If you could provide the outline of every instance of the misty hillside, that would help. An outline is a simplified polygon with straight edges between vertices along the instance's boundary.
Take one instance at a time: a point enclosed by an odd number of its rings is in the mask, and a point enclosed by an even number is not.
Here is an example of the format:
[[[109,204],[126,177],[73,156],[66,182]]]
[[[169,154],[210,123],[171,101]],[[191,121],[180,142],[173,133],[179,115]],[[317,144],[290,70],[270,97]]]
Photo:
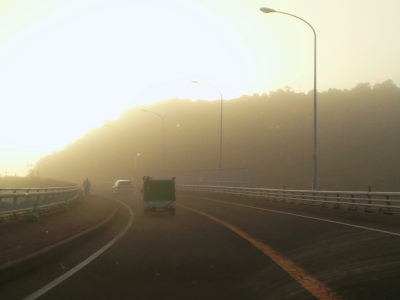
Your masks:
[[[144,175],[175,175],[179,178],[180,174],[218,168],[220,101],[194,101],[173,99],[146,106],[138,106],[127,109],[118,120],[106,123],[102,127],[93,130],[65,149],[42,159],[35,167],[41,176],[58,179],[79,182],[88,176],[94,183],[109,184],[119,178],[138,180]],[[391,80],[376,85],[360,84],[350,90],[340,90],[332,89],[319,95],[318,105],[319,171],[319,189],[349,189],[366,190],[370,184],[373,190],[400,191],[400,143],[399,139],[400,121],[400,89]],[[250,185],[274,188],[310,188],[311,178],[312,116],[312,94],[295,93],[288,88],[261,95],[244,96],[224,102],[224,119],[223,168],[247,168]],[[142,107],[165,116],[165,166],[161,167],[161,120],[153,114],[141,111]]]

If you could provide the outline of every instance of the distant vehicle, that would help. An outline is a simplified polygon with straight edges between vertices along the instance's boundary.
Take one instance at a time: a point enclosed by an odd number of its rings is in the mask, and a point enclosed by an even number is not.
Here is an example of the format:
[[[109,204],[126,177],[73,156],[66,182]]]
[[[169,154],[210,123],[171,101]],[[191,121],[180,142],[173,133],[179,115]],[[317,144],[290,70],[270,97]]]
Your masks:
[[[130,180],[117,180],[112,187],[112,189],[113,193],[117,195],[124,194],[131,194],[133,191],[133,186]]]
[[[143,179],[143,190],[142,188],[143,197],[144,213],[151,212],[168,212],[172,215],[175,215],[175,207],[176,203],[175,194],[175,176],[171,179],[154,179],[149,176],[145,176]]]

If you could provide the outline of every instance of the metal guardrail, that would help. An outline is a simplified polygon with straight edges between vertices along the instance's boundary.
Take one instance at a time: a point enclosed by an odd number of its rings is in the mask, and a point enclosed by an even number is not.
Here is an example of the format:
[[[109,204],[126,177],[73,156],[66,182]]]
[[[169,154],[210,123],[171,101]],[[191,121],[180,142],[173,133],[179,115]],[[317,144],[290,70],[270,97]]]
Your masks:
[[[326,191],[274,189],[241,187],[215,186],[193,185],[177,185],[177,189],[198,192],[205,192],[226,194],[244,197],[249,197],[259,199],[264,199],[270,201],[297,204],[303,204],[313,206],[329,207],[337,209],[344,209],[356,211],[361,210],[365,212],[375,212],[387,214],[400,214],[400,192],[374,192],[352,191]]]
[[[82,191],[79,186],[69,186],[67,187],[57,187],[35,188],[16,188],[0,189],[0,220],[11,218],[17,218],[20,216],[28,216],[26,215],[38,216],[40,211],[50,210],[57,206],[66,205],[71,201],[75,200],[81,195]]]

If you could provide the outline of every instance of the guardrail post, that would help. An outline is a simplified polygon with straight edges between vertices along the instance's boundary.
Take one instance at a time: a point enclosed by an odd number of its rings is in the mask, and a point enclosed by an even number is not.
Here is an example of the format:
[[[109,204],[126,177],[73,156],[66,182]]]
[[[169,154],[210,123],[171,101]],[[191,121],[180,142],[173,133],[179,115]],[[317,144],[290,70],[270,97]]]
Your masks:
[[[16,219],[17,217],[15,210],[17,209],[18,202],[18,198],[15,194],[13,197],[13,218]],[[13,193],[16,194],[17,190],[13,190]]]
[[[340,201],[341,203],[340,198],[340,194],[336,194],[337,198],[336,196],[336,204],[335,202],[334,208],[339,209],[340,209]]]
[[[316,202],[314,201],[318,200],[318,192],[313,192],[311,198],[310,200],[309,198],[308,205],[310,206],[314,206]]]
[[[293,199],[293,203],[296,204],[300,203],[300,204],[304,201],[305,197],[305,192],[301,192],[301,197],[300,195],[299,199]]]
[[[38,205],[40,203],[38,203],[40,199],[38,198],[41,196],[37,195],[33,201],[33,205],[30,217],[31,222],[32,221],[37,221],[39,220]],[[27,200],[29,201],[31,197],[31,196],[29,193],[27,196]]]
[[[296,202],[296,200],[294,200],[298,197],[292,197],[292,199],[290,199],[290,203],[293,204],[297,203]],[[300,194],[303,195],[303,193]]]
[[[279,190],[277,191],[272,195],[275,196],[270,198],[270,202],[274,202],[278,200],[276,199],[279,199],[279,193],[280,191]]]
[[[301,199],[300,203],[301,205],[305,205],[307,198],[307,193],[303,193],[303,197]]]
[[[391,209],[391,207],[390,196],[388,195],[385,196],[386,200],[386,206],[384,210],[384,214],[388,214],[392,215],[393,213]]]
[[[370,205],[367,205],[364,210],[366,212],[371,213],[374,211],[372,210]],[[367,194],[368,202],[367,200],[368,204],[372,204],[372,203],[370,199],[371,198],[370,193]]]
[[[282,198],[284,194],[284,190],[281,190],[279,195],[279,193],[278,193],[276,198],[275,198],[273,202],[279,202],[280,198]]]
[[[353,204],[349,205],[348,211],[349,210],[357,210],[358,208],[358,207],[355,202],[354,197],[354,195],[352,194],[350,195],[351,199],[352,197],[351,202]]]
[[[286,203],[286,199],[288,192],[284,189],[282,192],[282,197],[280,202],[282,203]]]
[[[264,190],[262,190],[262,198],[268,201],[270,196],[270,191]]]
[[[321,205],[321,207],[327,208],[327,193],[323,193],[323,199]]]

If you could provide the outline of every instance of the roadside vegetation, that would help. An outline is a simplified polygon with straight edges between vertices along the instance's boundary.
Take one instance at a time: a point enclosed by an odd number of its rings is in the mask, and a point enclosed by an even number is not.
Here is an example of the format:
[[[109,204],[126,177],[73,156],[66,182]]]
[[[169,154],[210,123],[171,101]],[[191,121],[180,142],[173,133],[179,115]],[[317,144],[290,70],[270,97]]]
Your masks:
[[[220,101],[193,101],[182,99],[173,99],[144,106],[137,106],[127,109],[118,120],[106,122],[102,127],[93,130],[63,150],[42,159],[36,166],[36,170],[43,176],[81,183],[87,176],[93,183],[107,183],[110,187],[116,179],[140,179],[145,175],[160,176],[160,163],[162,159],[161,122],[155,115],[142,112],[143,108],[156,112],[165,118],[165,168],[170,176],[176,176],[178,182],[188,174],[217,168],[218,162],[220,115]],[[370,185],[373,191],[400,191],[400,179],[398,168],[400,164],[400,88],[389,80],[378,84],[361,83],[351,89],[331,89],[319,93],[318,104],[318,137],[319,189],[367,190]],[[255,94],[224,101],[222,165],[224,169],[247,168],[251,186],[278,188],[309,189],[311,182],[312,115],[312,93],[298,93],[287,87],[267,94]]]

